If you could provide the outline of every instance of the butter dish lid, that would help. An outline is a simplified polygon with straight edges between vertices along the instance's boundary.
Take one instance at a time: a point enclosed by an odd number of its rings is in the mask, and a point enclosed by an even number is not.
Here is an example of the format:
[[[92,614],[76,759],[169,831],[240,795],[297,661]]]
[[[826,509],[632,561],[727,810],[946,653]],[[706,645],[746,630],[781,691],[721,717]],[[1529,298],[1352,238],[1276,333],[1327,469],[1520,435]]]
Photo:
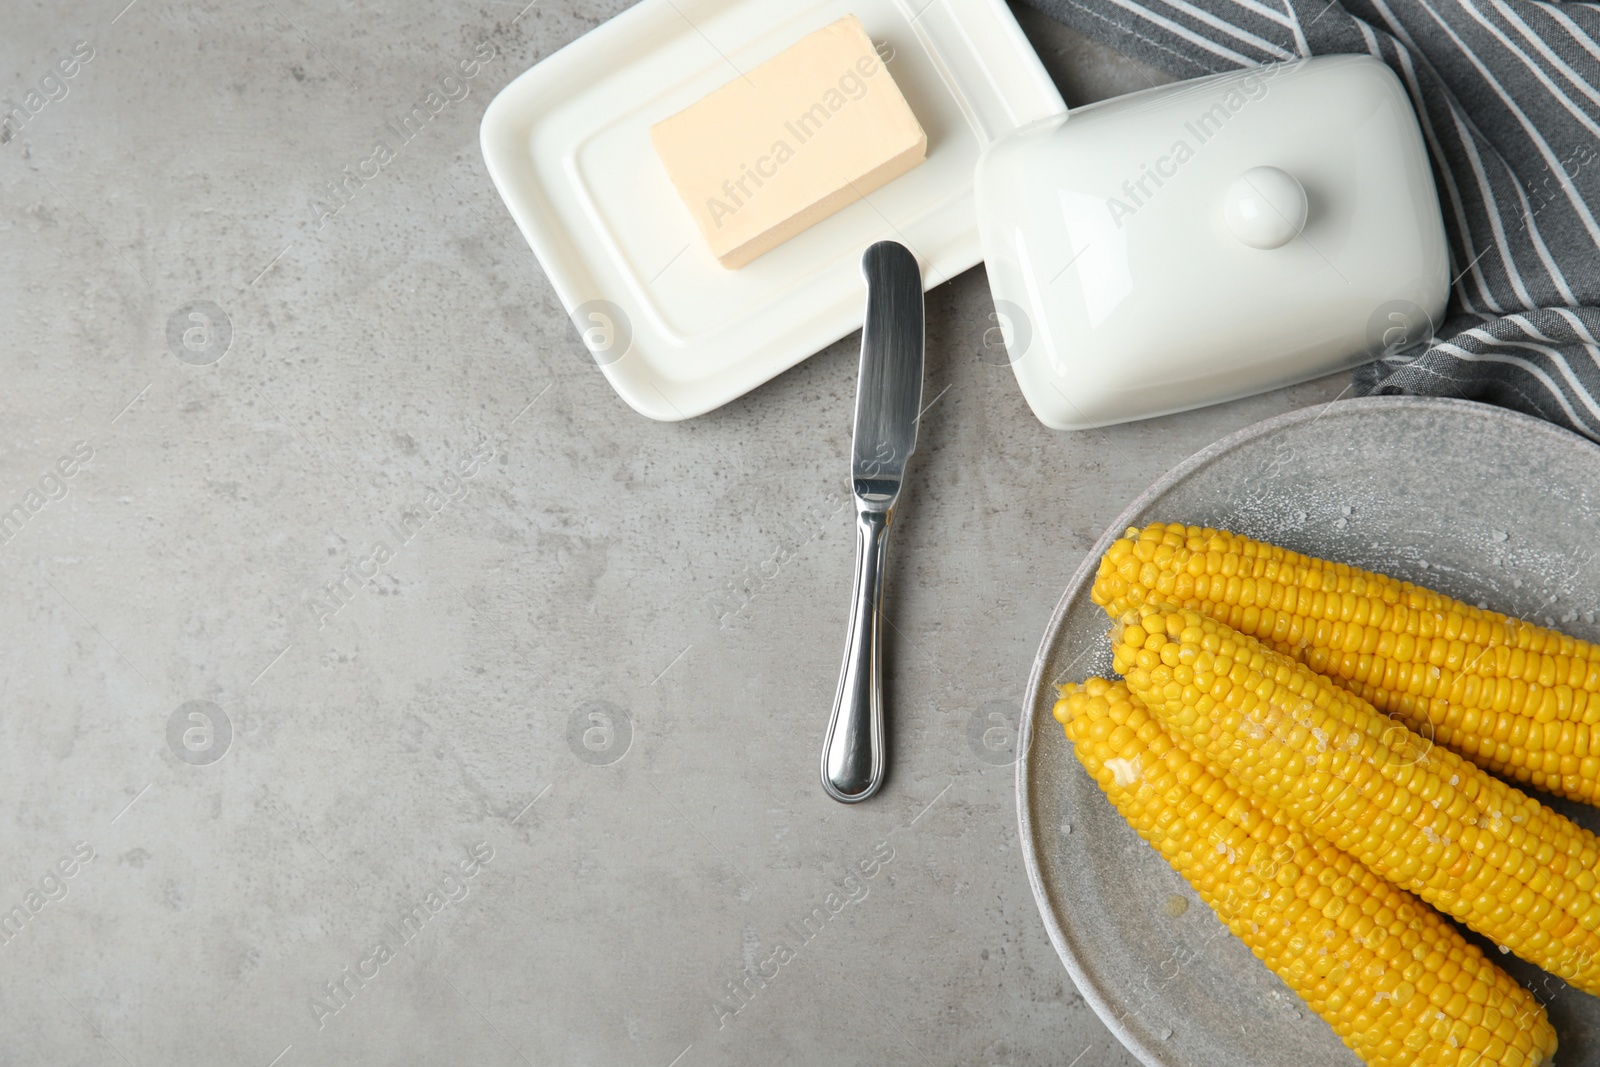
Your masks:
[[[1385,65],[1369,56],[1326,56],[1222,74],[1130,94],[1035,123],[994,142],[980,158],[976,179],[980,234],[996,311],[1019,384],[1036,416],[1053,428],[1080,429],[1201,407],[1339,370],[1427,337],[1447,301],[1448,256],[1438,202],[1420,131],[1402,86]]]

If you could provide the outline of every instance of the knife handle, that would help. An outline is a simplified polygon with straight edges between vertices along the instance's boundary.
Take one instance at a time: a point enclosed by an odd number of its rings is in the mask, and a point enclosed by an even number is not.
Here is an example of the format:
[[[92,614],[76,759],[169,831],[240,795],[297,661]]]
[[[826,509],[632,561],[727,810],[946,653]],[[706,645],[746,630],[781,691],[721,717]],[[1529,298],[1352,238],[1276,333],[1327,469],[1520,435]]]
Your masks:
[[[822,784],[828,795],[843,803],[857,803],[875,794],[882,782],[885,765],[885,736],[881,676],[881,617],[887,537],[893,509],[859,509],[857,516],[857,559],[843,665],[820,765]]]

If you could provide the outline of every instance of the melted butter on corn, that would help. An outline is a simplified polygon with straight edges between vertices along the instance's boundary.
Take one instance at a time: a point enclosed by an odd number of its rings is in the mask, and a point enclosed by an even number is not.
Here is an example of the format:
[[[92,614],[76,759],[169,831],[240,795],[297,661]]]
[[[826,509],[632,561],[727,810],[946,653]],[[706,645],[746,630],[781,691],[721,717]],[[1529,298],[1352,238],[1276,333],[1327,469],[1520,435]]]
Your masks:
[[[1488,1064],[1519,1067],[1548,1063],[1557,1038],[1538,1002],[1436,913],[1325,840],[1309,835],[1262,799],[1243,795],[1141,705],[1123,684],[1092,677],[1081,686],[1067,686],[1055,709],[1078,758],[1128,822],[1178,871],[1237,937],[1330,1024],[1340,1038],[1371,1067]],[[1127,781],[1117,767],[1139,766],[1139,776]]]
[[[1514,952],[1590,993],[1600,993],[1600,898],[1596,891],[1600,844],[1592,834],[1457,756],[1399,726],[1361,699],[1257,641],[1197,612],[1145,606],[1128,617],[1113,657],[1133,693],[1165,726],[1255,795],[1278,805],[1290,816],[1391,880]],[[1313,727],[1327,731],[1331,744],[1323,752],[1310,740]]]
[[[1484,768],[1550,792],[1589,802],[1600,801],[1600,646],[1465,603],[1418,586],[1346,565],[1320,560],[1224,531],[1158,523],[1127,531],[1102,557],[1091,596],[1116,619],[1142,604],[1159,603],[1202,611],[1296,659]]]

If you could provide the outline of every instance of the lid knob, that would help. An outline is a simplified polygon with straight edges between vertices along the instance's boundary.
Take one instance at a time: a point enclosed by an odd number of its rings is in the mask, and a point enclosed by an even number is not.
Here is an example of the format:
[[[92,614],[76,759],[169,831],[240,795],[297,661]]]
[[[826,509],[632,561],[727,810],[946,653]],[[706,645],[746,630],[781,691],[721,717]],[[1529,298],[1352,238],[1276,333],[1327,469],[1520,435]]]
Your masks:
[[[1301,232],[1307,219],[1308,200],[1304,189],[1293,176],[1274,166],[1258,166],[1245,171],[1227,189],[1224,199],[1224,218],[1230,232],[1243,243],[1259,249],[1274,249],[1286,244]]]

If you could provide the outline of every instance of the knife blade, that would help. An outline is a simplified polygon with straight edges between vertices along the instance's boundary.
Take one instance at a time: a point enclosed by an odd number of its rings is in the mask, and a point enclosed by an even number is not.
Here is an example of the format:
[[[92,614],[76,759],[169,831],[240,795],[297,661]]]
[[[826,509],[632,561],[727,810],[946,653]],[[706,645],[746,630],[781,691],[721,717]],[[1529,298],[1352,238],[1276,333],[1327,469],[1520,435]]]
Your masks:
[[[885,712],[882,693],[881,632],[887,538],[908,460],[916,445],[924,375],[924,310],[921,272],[911,251],[894,241],[881,241],[867,248],[860,263],[868,292],[861,351],[852,448],[851,479],[857,514],[857,558],[843,665],[822,755],[821,774],[824,790],[837,801],[854,804],[873,795],[881,785],[885,769]]]

